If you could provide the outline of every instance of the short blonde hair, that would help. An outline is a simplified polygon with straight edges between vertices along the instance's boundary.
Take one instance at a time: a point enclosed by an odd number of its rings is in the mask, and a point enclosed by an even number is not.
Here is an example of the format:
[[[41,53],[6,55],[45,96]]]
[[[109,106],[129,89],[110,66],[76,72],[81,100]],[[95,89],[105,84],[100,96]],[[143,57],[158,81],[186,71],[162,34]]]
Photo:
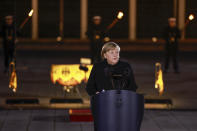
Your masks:
[[[120,49],[119,45],[114,42],[106,42],[108,43],[104,44],[101,51],[101,56],[103,60],[104,58],[104,54],[110,50],[112,50],[116,48],[118,48],[119,52],[120,50]]]

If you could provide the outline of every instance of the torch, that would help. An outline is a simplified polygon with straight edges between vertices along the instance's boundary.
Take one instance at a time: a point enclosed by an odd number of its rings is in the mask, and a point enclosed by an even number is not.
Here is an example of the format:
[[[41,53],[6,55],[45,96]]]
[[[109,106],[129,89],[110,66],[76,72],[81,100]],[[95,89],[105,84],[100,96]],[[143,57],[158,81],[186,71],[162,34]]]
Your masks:
[[[195,17],[194,14],[190,14],[186,20],[185,23],[185,28],[189,23],[190,21],[194,20]]]
[[[29,13],[28,15],[22,23],[19,28],[22,29],[29,19],[32,17],[33,13],[33,8]]]
[[[193,14],[190,14],[187,18],[184,25],[181,30],[182,32],[182,38],[184,38],[185,34],[185,30],[189,23],[195,19],[193,18],[195,18]]]
[[[124,14],[122,11],[119,11],[117,16],[109,26],[107,27],[106,32],[109,31],[113,26],[114,28],[114,26],[117,22],[123,18]]]

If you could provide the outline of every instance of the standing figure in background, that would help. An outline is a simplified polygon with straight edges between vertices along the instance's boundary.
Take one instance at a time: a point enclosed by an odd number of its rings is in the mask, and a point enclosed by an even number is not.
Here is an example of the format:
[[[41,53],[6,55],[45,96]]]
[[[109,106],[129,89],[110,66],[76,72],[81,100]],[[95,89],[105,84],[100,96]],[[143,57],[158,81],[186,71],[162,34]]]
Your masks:
[[[1,35],[3,40],[3,44],[4,58],[4,64],[5,66],[4,73],[7,73],[9,68],[9,63],[14,60],[15,45],[16,37],[16,30],[14,22],[14,20],[13,16],[9,16],[11,15],[5,17],[5,21],[3,23],[1,31]]]
[[[166,42],[165,47],[165,58],[164,73],[167,73],[169,66],[169,62],[171,58],[173,61],[174,72],[177,73],[179,73],[179,68],[177,59],[178,51],[178,40],[181,36],[180,31],[176,25],[176,18],[171,17],[171,18],[168,19],[168,26],[165,28],[163,36]]]
[[[104,40],[106,34],[105,34],[104,30],[105,30],[103,25],[102,24],[101,19],[103,19],[99,16],[94,16],[92,20],[92,22],[89,26],[87,31],[86,34],[88,37],[90,41],[91,57],[92,63],[100,62],[101,60],[100,54],[102,46],[103,46],[104,42],[103,40]]]

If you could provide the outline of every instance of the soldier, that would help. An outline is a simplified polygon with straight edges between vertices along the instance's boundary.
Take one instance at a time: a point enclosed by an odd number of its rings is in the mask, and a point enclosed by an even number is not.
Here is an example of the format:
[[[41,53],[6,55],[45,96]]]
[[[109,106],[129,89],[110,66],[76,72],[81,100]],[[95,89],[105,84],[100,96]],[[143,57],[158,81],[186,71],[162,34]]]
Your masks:
[[[103,25],[101,21],[102,21],[100,16],[94,16],[92,20],[92,22],[89,26],[88,30],[87,30],[86,34],[88,37],[90,41],[91,55],[92,64],[93,63],[100,62],[101,60],[100,54],[101,50],[102,47],[104,43],[103,44],[103,39],[104,39],[106,34],[105,34],[104,30],[105,30]]]
[[[171,17],[171,18],[168,19],[168,26],[165,28],[163,36],[165,41],[166,41],[165,48],[165,58],[164,73],[167,73],[169,66],[169,62],[171,58],[173,62],[174,71],[175,73],[179,73],[179,68],[177,59],[178,49],[178,40],[181,36],[180,31],[176,25],[176,18]]]
[[[8,72],[9,63],[12,61],[13,61],[14,57],[15,46],[16,36],[16,30],[15,28],[13,16],[9,16],[11,15],[5,17],[5,20],[3,24],[1,34],[3,39],[3,43],[4,57],[4,64],[5,66],[4,73]]]

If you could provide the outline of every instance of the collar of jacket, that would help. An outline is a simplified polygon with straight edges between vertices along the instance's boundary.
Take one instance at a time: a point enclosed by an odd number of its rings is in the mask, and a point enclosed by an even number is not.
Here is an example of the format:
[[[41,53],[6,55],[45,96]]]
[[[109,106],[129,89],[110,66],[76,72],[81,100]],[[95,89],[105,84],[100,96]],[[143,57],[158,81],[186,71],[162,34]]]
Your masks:
[[[107,59],[104,59],[104,65],[108,66],[109,67],[114,67],[118,65],[119,65],[120,61],[120,60],[114,65],[108,64]]]

